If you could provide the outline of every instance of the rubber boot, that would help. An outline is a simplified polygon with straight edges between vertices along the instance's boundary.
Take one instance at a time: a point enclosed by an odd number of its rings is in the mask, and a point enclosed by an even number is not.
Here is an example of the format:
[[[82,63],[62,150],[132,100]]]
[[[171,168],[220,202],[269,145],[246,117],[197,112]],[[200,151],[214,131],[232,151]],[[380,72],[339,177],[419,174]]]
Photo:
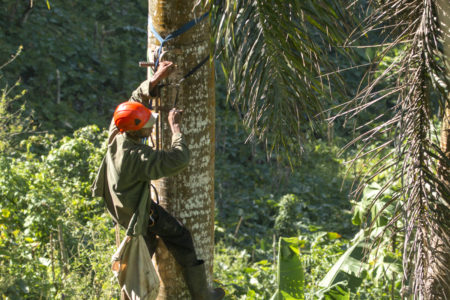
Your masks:
[[[191,295],[192,300],[219,300],[223,298],[225,294],[224,290],[220,288],[213,289],[209,289],[206,278],[205,267],[203,261],[199,261],[198,264],[193,266],[184,268],[183,273],[186,283]]]

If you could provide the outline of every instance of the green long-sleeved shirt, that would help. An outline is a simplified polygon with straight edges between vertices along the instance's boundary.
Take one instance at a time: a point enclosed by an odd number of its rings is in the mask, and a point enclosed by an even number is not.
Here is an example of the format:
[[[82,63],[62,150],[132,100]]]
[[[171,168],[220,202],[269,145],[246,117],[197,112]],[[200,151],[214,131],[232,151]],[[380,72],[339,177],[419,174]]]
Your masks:
[[[110,127],[108,142],[108,148],[92,187],[93,196],[103,197],[107,208],[113,219],[118,223],[127,228],[134,211],[139,210],[139,218],[134,230],[135,234],[141,233],[145,235],[145,229],[148,225],[148,213],[150,209],[150,190],[149,181],[176,174],[187,166],[189,161],[189,151],[182,134],[178,133],[173,135],[171,148],[167,151],[157,151],[146,145],[142,144],[131,137],[126,133],[120,133],[113,122]],[[149,94],[148,84],[145,80],[138,89],[134,91],[129,101],[144,102]]]

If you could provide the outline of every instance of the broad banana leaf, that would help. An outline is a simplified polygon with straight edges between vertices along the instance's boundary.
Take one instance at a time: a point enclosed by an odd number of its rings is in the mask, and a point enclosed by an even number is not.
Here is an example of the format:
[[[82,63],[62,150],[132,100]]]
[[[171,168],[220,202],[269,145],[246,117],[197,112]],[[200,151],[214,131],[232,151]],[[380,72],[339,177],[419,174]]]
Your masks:
[[[317,295],[319,299],[328,300],[350,300],[350,293],[347,287],[348,282],[344,281],[343,282],[339,282],[333,285],[328,288],[323,289],[318,292]]]
[[[347,293],[349,298],[349,291],[355,289],[360,286],[360,285],[367,274],[365,260],[368,253],[368,246],[363,237],[363,232],[361,231],[357,235],[354,243],[339,259],[326,275],[319,283],[320,287],[324,288],[317,293],[323,299],[347,299]],[[325,297],[325,292],[328,294],[335,292],[335,297],[329,298]],[[345,282],[348,284],[341,284]],[[346,294],[344,292],[347,288]]]
[[[304,287],[304,273],[300,258],[300,252],[299,248],[300,242],[298,238],[281,238],[279,239],[278,258],[277,283],[278,288],[276,292],[270,300],[297,300],[304,299],[304,295],[303,291]]]

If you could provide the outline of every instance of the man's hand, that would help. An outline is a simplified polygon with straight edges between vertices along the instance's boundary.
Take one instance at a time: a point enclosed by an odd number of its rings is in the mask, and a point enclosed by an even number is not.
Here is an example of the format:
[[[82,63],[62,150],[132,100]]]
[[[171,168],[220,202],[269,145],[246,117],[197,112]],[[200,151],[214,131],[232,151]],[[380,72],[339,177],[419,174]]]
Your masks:
[[[166,78],[174,71],[175,67],[175,66],[172,62],[168,61],[163,61],[159,63],[157,71],[154,73],[150,81],[150,87],[151,89],[155,87],[159,82],[165,78]]]
[[[175,108],[173,108],[169,113],[168,117],[168,121],[172,131],[172,134],[179,133],[181,133],[181,123],[182,115],[183,111]]]

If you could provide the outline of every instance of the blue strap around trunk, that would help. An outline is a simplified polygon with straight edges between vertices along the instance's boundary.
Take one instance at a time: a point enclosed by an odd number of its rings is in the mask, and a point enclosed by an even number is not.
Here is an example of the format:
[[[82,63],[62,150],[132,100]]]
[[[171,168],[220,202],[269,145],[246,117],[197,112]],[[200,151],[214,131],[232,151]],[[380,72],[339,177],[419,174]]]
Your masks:
[[[156,38],[159,40],[160,44],[158,51],[157,59],[156,59],[154,68],[157,70],[163,46],[166,42],[184,33],[197,24],[209,15],[209,12],[206,12],[206,13],[199,17],[190,21],[168,35],[164,38],[162,38],[160,34],[156,31],[152,23],[152,20],[149,14],[149,18],[148,23],[149,24],[149,28]]]

